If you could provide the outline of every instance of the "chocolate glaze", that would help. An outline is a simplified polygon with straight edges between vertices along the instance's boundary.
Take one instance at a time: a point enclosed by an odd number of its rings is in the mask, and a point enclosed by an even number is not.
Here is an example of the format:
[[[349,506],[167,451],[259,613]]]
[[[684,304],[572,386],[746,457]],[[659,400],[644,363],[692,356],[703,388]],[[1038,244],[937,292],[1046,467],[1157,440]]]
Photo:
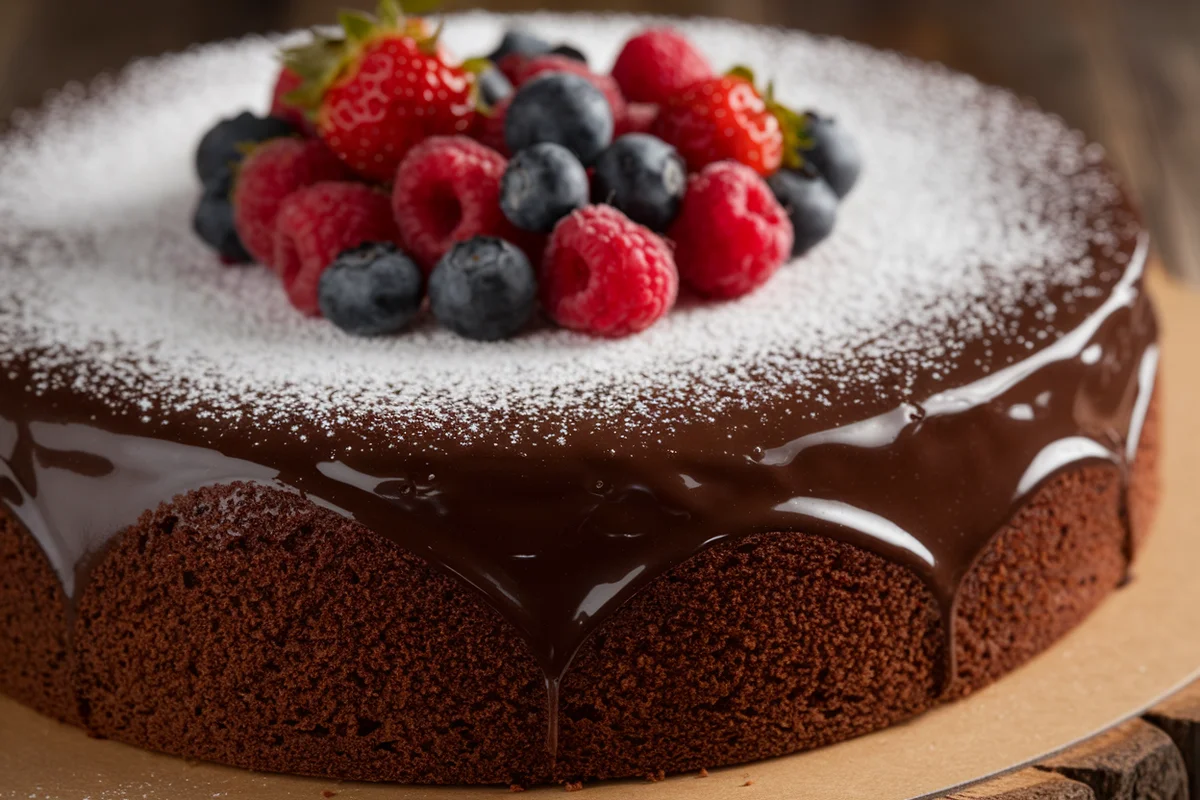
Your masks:
[[[189,489],[246,479],[305,493],[463,580],[520,631],[546,676],[550,713],[549,748],[556,748],[558,686],[581,642],[641,587],[713,543],[758,532],[806,531],[864,547],[913,570],[928,584],[948,621],[964,574],[1019,505],[1061,469],[1104,461],[1127,473],[1152,392],[1157,368],[1156,322],[1141,283],[1147,244],[1132,234],[1111,252],[1097,252],[1092,299],[1063,299],[1057,328],[1067,333],[1036,348],[1012,341],[969,344],[958,374],[918,380],[911,401],[889,407],[864,395],[807,416],[806,393],[676,431],[659,447],[646,447],[593,423],[578,424],[561,448],[542,456],[516,452],[499,435],[493,441],[456,445],[448,433],[431,455],[416,443],[331,457],[346,450],[301,418],[270,431],[225,425],[218,430],[197,411],[174,412],[148,423],[129,400],[125,408],[75,387],[32,392],[36,353],[11,355],[0,377],[0,496],[42,545],[76,600],[86,591],[86,575],[75,571],[145,511]],[[953,676],[948,624],[946,679]]]

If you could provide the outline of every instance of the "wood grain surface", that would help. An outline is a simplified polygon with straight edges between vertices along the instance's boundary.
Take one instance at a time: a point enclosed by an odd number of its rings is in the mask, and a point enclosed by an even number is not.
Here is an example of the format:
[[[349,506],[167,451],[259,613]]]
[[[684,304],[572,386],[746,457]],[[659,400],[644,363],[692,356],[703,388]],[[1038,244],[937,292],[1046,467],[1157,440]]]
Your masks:
[[[446,9],[481,7],[497,10],[602,10],[722,16],[843,36],[950,65],[1030,97],[1106,145],[1133,187],[1157,236],[1157,244],[1173,271],[1200,283],[1200,103],[1200,4],[1190,0],[776,0],[446,0]],[[179,49],[195,42],[327,22],[338,5],[369,5],[369,0],[61,0],[0,0],[0,121],[16,108],[35,106],[46,90],[119,67],[131,58]]]

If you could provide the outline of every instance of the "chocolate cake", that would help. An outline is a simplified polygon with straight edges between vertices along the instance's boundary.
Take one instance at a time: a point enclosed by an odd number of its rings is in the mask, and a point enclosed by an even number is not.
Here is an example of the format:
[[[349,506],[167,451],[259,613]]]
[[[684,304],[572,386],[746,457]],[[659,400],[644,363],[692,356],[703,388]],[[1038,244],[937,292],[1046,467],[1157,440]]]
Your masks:
[[[836,40],[707,21],[684,28],[705,49],[781,77],[780,94],[830,110],[857,132],[869,169],[845,204],[834,236],[756,293],[723,305],[691,299],[645,334],[607,342],[544,326],[503,343],[470,342],[425,322],[403,338],[359,340],[295,313],[265,270],[221,267],[186,230],[196,188],[189,161],[198,133],[235,103],[259,104],[273,77],[275,42],[253,38],[132,65],[121,77],[59,94],[0,141],[0,690],[46,714],[105,737],[164,752],[261,770],[408,783],[531,784],[653,775],[755,760],[836,742],[899,722],[996,680],[1057,640],[1125,581],[1154,514],[1158,441],[1156,324],[1142,283],[1147,237],[1100,151],[1052,117],[963,75]],[[541,16],[533,24],[564,40],[583,27],[595,61],[609,60],[637,20]],[[447,29],[458,52],[486,52],[504,21],[468,14]]]

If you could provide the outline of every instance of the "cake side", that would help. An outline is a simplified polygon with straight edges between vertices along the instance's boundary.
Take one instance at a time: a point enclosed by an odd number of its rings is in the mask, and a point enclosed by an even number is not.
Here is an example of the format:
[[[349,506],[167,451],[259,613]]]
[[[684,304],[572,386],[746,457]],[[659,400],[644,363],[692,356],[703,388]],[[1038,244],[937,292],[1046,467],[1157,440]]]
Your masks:
[[[932,594],[910,571],[850,545],[801,533],[751,535],[714,546],[647,586],[586,641],[563,684],[558,760],[545,752],[546,698],[542,675],[523,640],[478,595],[360,526],[288,493],[260,487],[216,486],[175,499],[122,533],[92,575],[74,628],[74,672],[67,678],[60,659],[43,656],[65,637],[63,609],[20,600],[29,591],[49,593],[59,584],[35,545],[9,517],[3,535],[9,558],[0,577],[0,621],[44,637],[39,673],[58,677],[30,682],[20,659],[0,659],[0,689],[46,713],[69,719],[76,700],[85,713],[82,725],[92,733],[161,751],[257,769],[357,779],[439,783],[504,783],[636,776],[748,761],[827,744],[889,725],[989,683],[1029,659],[1083,619],[1126,575],[1126,536],[1120,471],[1105,464],[1070,469],[1047,482],[996,536],[965,581],[956,608],[956,674],[942,695],[944,632]],[[1153,402],[1129,481],[1128,513],[1135,542],[1142,541],[1156,501],[1158,416]]]

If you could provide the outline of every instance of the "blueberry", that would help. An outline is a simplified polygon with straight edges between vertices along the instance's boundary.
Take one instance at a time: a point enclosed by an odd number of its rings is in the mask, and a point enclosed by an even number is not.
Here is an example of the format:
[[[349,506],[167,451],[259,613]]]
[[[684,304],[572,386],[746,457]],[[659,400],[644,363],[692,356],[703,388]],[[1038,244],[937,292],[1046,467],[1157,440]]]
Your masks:
[[[460,335],[474,340],[493,341],[510,337],[520,330],[532,315],[536,305],[537,285],[533,269],[524,253],[511,243],[492,237],[475,237],[454,247],[437,265],[430,278],[429,294],[432,313],[441,324]]]
[[[240,162],[244,156],[239,145],[254,144],[270,139],[293,135],[296,131],[295,127],[287,121],[273,117],[258,117],[248,112],[244,112],[236,117],[223,120],[207,132],[201,140],[196,153],[196,170],[202,182],[207,183],[219,176],[220,171]]]
[[[795,235],[793,257],[802,255],[827,237],[833,230],[836,223],[839,200],[836,194],[820,174],[811,166],[800,170],[783,170],[771,177],[768,182],[776,197],[786,210],[793,224]]]
[[[840,199],[850,193],[858,179],[863,165],[861,154],[853,137],[834,119],[807,112],[808,134],[814,144],[802,152],[803,157],[812,164],[825,179]]]
[[[490,60],[497,63],[509,55],[516,54],[533,57],[548,54],[554,46],[544,40],[526,31],[518,29],[513,29],[506,32],[496,51],[489,56]]]
[[[505,123],[506,144],[514,154],[532,145],[547,142],[559,144],[570,150],[586,165],[590,165],[611,144],[614,128],[614,122],[612,110],[604,94],[584,77],[566,73],[548,73],[538,77],[521,87],[514,97],[507,113]]]
[[[665,231],[677,217],[687,186],[687,171],[685,163],[674,147],[655,137],[646,134],[634,133],[619,138],[600,157],[596,165],[595,182],[596,197],[599,201],[613,205],[635,221],[659,232]]]
[[[572,60],[580,62],[587,66],[588,60],[585,54],[577,48],[568,44],[561,44],[549,51],[551,54],[565,57]]]
[[[513,93],[514,87],[507,77],[498,68],[492,67],[482,72],[477,79],[481,97],[488,106],[494,106]]]
[[[567,149],[557,144],[541,143],[521,151],[510,161],[502,181],[500,203],[503,213],[514,225],[524,230],[547,233],[553,229],[557,222],[575,210],[588,204],[590,189],[587,172],[577,158]]]
[[[206,184],[193,218],[193,228],[197,235],[217,252],[226,263],[247,263],[251,260],[236,231],[231,195],[233,182],[233,173],[229,167],[225,167]]]
[[[368,243],[344,252],[320,275],[318,301],[322,315],[342,330],[360,336],[380,336],[398,332],[411,322],[419,310],[422,300],[423,275],[416,263],[390,243]]]

